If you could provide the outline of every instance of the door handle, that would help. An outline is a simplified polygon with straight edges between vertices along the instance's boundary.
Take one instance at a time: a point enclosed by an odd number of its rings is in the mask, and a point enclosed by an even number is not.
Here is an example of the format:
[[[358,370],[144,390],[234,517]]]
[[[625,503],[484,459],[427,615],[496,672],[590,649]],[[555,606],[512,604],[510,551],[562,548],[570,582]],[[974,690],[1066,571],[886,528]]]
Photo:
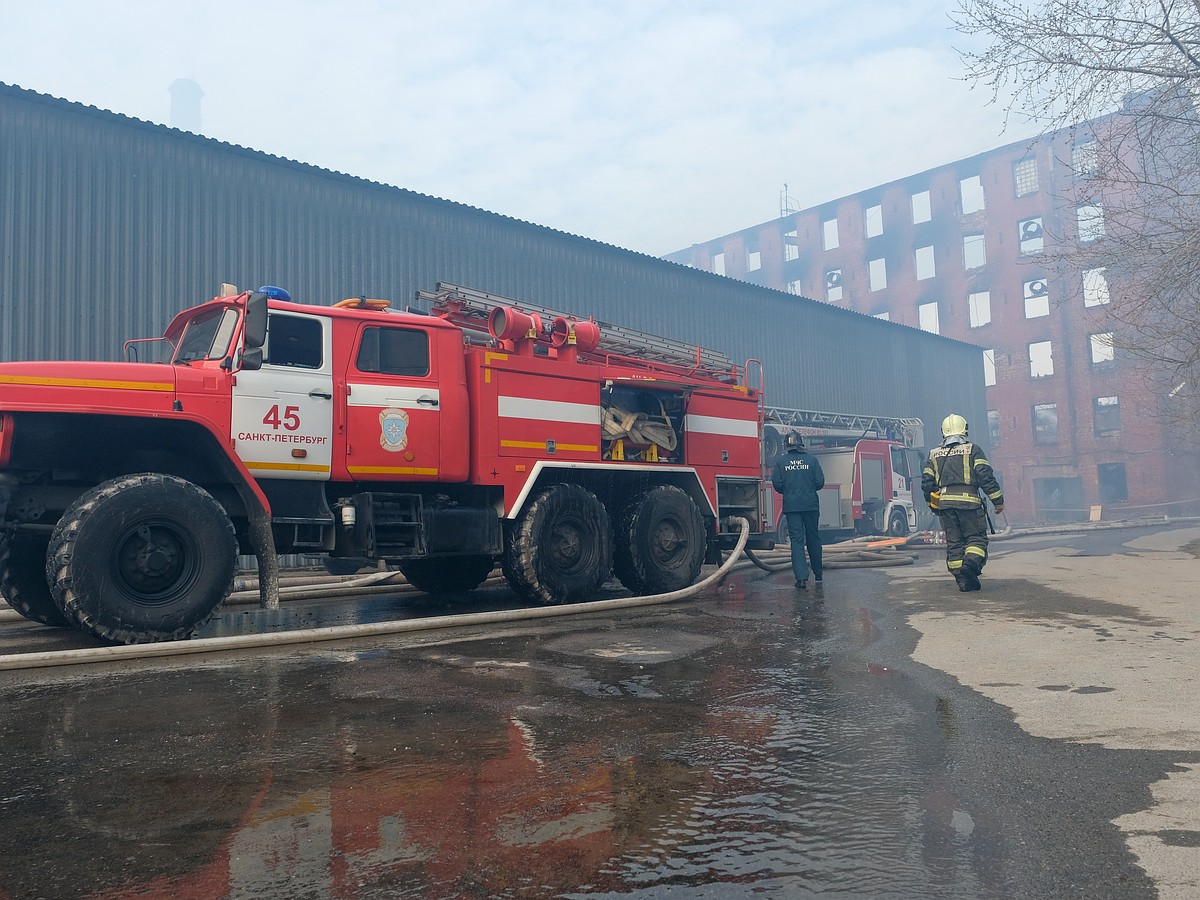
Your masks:
[[[328,400],[332,398],[332,394],[314,389],[309,392],[308,396],[315,399],[319,398]]]
[[[429,398],[419,398],[416,402],[421,405],[426,405],[436,407],[439,405],[439,401],[437,399]]]

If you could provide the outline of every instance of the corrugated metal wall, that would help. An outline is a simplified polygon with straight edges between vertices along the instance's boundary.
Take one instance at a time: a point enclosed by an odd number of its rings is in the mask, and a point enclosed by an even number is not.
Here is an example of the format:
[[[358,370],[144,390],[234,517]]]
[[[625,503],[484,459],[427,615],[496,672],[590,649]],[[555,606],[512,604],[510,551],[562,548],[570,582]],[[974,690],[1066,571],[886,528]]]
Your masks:
[[[327,304],[349,296],[385,297],[402,306],[440,280],[457,283],[722,350],[735,360],[754,358],[763,361],[771,405],[865,414],[921,417],[930,442],[943,415],[958,410],[985,428],[984,392],[976,347],[477,209],[350,177],[0,84],[0,359],[119,359],[125,338],[157,335],[177,310],[214,296],[221,281],[252,288],[267,282],[286,287],[298,301]]]

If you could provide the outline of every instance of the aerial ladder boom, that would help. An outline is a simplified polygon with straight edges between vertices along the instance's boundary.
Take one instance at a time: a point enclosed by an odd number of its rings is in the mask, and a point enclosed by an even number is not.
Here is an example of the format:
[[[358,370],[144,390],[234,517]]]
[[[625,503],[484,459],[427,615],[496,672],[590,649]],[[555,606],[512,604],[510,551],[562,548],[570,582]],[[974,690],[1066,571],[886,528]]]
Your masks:
[[[784,426],[783,431],[794,428],[807,437],[845,438],[852,439],[872,437],[897,441],[911,447],[920,447],[923,443],[923,422],[920,418],[890,417],[826,412],[767,406],[764,411],[767,425],[774,424]]]
[[[553,343],[554,323],[561,320],[574,326],[586,321],[599,328],[599,341],[592,347],[579,346],[579,355],[593,357],[619,357],[625,362],[670,366],[690,372],[701,372],[726,380],[739,380],[739,369],[729,357],[719,351],[609,323],[593,320],[582,320],[570,314],[523,300],[516,300],[446,282],[438,282],[435,291],[417,291],[417,300],[429,304],[431,313],[469,330],[487,332],[489,319],[495,309],[511,309],[535,316],[536,339],[544,343]]]

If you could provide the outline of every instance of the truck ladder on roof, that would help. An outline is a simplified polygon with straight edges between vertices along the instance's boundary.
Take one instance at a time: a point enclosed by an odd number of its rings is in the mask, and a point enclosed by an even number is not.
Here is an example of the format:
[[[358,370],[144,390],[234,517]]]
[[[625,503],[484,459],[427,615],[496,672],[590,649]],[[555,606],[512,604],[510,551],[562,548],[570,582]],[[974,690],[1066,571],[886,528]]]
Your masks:
[[[718,351],[596,320],[591,320],[600,328],[600,342],[592,355],[610,354],[685,368],[698,368],[727,375],[737,371],[732,360]],[[552,319],[560,317],[570,321],[586,321],[572,314],[529,302],[502,297],[498,295],[444,282],[438,282],[436,292],[417,291],[417,299],[430,305],[433,314],[473,330],[487,332],[490,314],[497,306],[540,315],[547,338]]]
[[[840,436],[866,436],[873,435],[900,440],[910,445],[922,439],[923,423],[920,418],[887,417],[800,410],[767,406],[764,411],[766,422],[795,427],[813,429],[815,433],[836,434]]]

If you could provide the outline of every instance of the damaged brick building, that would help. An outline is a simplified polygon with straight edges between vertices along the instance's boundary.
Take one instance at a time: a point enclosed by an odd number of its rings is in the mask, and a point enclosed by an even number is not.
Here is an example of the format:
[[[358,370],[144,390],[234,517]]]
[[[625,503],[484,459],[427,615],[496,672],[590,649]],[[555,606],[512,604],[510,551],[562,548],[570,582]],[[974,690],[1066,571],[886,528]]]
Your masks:
[[[1071,190],[1095,163],[1095,130],[1066,130],[1014,143],[801,211],[784,201],[778,218],[668,255],[673,261],[978,345],[987,388],[987,422],[972,422],[972,435],[985,445],[1005,489],[1009,521],[1024,523],[1196,514],[1199,485],[1196,445],[1163,424],[1163,393],[1149,388],[1120,348],[1110,304],[1121,288],[1106,263],[1105,202]],[[1055,244],[1086,249],[1087,265],[1063,266]],[[872,350],[865,346],[854,365],[870,369]]]

